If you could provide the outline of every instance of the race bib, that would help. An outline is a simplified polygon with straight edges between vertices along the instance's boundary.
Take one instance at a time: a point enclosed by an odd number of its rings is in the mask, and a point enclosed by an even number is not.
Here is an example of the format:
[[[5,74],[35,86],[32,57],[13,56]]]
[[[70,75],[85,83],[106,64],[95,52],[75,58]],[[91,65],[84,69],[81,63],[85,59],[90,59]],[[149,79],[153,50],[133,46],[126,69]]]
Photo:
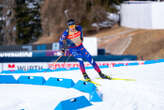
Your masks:
[[[71,40],[76,46],[78,46],[82,43],[81,36],[81,32],[79,31],[75,31],[77,32],[69,32],[69,34],[67,38]]]

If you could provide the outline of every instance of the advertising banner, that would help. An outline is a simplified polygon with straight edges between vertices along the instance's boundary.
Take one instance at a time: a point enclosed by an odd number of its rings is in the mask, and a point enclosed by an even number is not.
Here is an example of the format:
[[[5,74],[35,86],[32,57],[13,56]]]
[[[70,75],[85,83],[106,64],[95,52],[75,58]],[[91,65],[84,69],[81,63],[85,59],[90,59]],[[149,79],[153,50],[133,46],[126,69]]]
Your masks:
[[[131,63],[136,63],[137,65],[137,62],[139,66],[140,65],[144,64],[144,61],[98,61],[95,63],[99,64],[97,65],[101,67],[99,68],[104,67],[109,68],[116,67],[114,66],[119,64],[123,66],[126,66]],[[48,63],[48,68],[51,70],[55,70],[60,68],[71,69],[79,68],[80,66],[78,62],[68,62],[64,63],[60,62],[61,63]],[[84,63],[87,70],[88,66],[89,68],[93,68],[91,64],[87,62]]]
[[[0,63],[0,72],[2,72],[2,63]]]
[[[47,68],[47,63],[3,63],[3,71],[8,71],[12,72],[21,71],[40,71],[46,68]]]
[[[21,51],[23,52],[2,52],[0,53],[0,57],[32,57],[32,52],[25,52]]]
[[[47,62],[43,63],[39,62],[41,63],[3,63],[3,68],[2,73],[6,74],[15,73],[42,73],[49,72],[62,71],[66,71],[79,70],[79,66],[80,67],[78,62],[56,62],[58,63],[52,62]],[[133,65],[139,65],[144,64],[144,61],[115,61],[111,62],[107,61],[98,61],[97,64],[98,64],[100,68],[109,68],[122,66],[126,66],[130,64]],[[93,66],[87,62],[83,63],[85,64],[85,68],[88,69],[93,69]]]

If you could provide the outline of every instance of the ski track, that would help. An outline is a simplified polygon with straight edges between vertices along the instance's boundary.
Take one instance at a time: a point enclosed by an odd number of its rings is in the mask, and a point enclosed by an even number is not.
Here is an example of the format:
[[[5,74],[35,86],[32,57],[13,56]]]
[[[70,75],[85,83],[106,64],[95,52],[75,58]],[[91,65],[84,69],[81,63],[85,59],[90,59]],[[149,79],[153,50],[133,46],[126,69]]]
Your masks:
[[[98,86],[98,90],[103,94],[103,102],[94,102],[92,106],[80,109],[81,110],[164,110],[164,90],[163,86],[164,82],[164,70],[161,68],[164,67],[164,63],[159,63],[155,64],[135,66],[115,67],[113,68],[103,69],[104,74],[109,74],[113,77],[126,78],[132,78],[137,80],[135,81],[127,81],[111,80],[95,79],[99,75],[93,70],[87,70],[87,72],[92,79],[96,82],[101,84],[101,86]],[[0,110],[20,110],[20,108],[24,108],[24,110],[53,110],[58,103],[62,100],[83,95],[88,98],[90,96],[86,93],[83,93],[74,89],[68,89],[56,87],[38,86],[28,85],[24,85],[0,84]],[[29,75],[33,75],[44,76],[46,80],[50,77],[72,78],[76,83],[80,79],[82,79],[82,76],[79,70],[74,71],[62,72],[35,74],[26,74]],[[15,78],[17,78],[21,75],[15,74]]]

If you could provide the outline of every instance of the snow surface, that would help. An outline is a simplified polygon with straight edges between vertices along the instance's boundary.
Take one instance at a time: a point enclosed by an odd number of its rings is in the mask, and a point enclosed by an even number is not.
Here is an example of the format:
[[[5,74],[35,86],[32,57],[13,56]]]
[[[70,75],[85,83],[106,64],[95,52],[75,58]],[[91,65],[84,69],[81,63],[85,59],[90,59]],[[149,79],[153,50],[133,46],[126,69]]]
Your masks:
[[[97,87],[102,94],[103,92],[103,102],[96,102],[92,103],[93,105],[80,110],[164,110],[164,86],[163,88],[164,81],[164,63],[158,63],[156,64],[143,65],[135,66],[115,67],[101,70],[105,73],[109,74],[113,77],[126,78],[132,78],[137,80],[135,81],[130,81],[102,80],[98,79],[94,80],[102,85]],[[0,110],[53,110],[57,105],[60,101],[75,97],[81,96],[83,95],[89,98],[89,95],[74,89],[67,89],[58,87],[40,86],[34,85],[12,84],[0,84]],[[79,70],[73,71],[59,72],[39,74],[25,74],[28,75],[33,75],[44,76],[46,80],[50,77],[68,78],[72,79],[76,82],[83,78]],[[99,76],[94,70],[87,70],[87,72],[91,78],[95,78]],[[21,75],[15,74],[15,78],[17,78]]]

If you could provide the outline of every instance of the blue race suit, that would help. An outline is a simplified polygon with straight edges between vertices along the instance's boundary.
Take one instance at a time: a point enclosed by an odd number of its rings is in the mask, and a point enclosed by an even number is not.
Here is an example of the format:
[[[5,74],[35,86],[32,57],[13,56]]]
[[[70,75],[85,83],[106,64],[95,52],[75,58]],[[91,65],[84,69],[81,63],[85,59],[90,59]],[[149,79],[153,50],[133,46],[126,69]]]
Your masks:
[[[92,66],[93,64],[93,66],[98,73],[100,72],[100,68],[98,66],[95,61],[89,53],[84,47],[82,43],[83,42],[83,38],[82,27],[80,25],[76,25],[75,29],[77,30],[74,32],[69,31],[69,29],[66,29],[60,38],[59,42],[60,48],[60,49],[64,48],[64,44],[63,41],[65,40],[67,47],[69,50],[69,51],[72,55],[73,56],[79,61],[80,65],[80,69],[82,73],[83,73],[87,72],[85,71],[85,67],[84,64],[83,59],[86,59]]]

